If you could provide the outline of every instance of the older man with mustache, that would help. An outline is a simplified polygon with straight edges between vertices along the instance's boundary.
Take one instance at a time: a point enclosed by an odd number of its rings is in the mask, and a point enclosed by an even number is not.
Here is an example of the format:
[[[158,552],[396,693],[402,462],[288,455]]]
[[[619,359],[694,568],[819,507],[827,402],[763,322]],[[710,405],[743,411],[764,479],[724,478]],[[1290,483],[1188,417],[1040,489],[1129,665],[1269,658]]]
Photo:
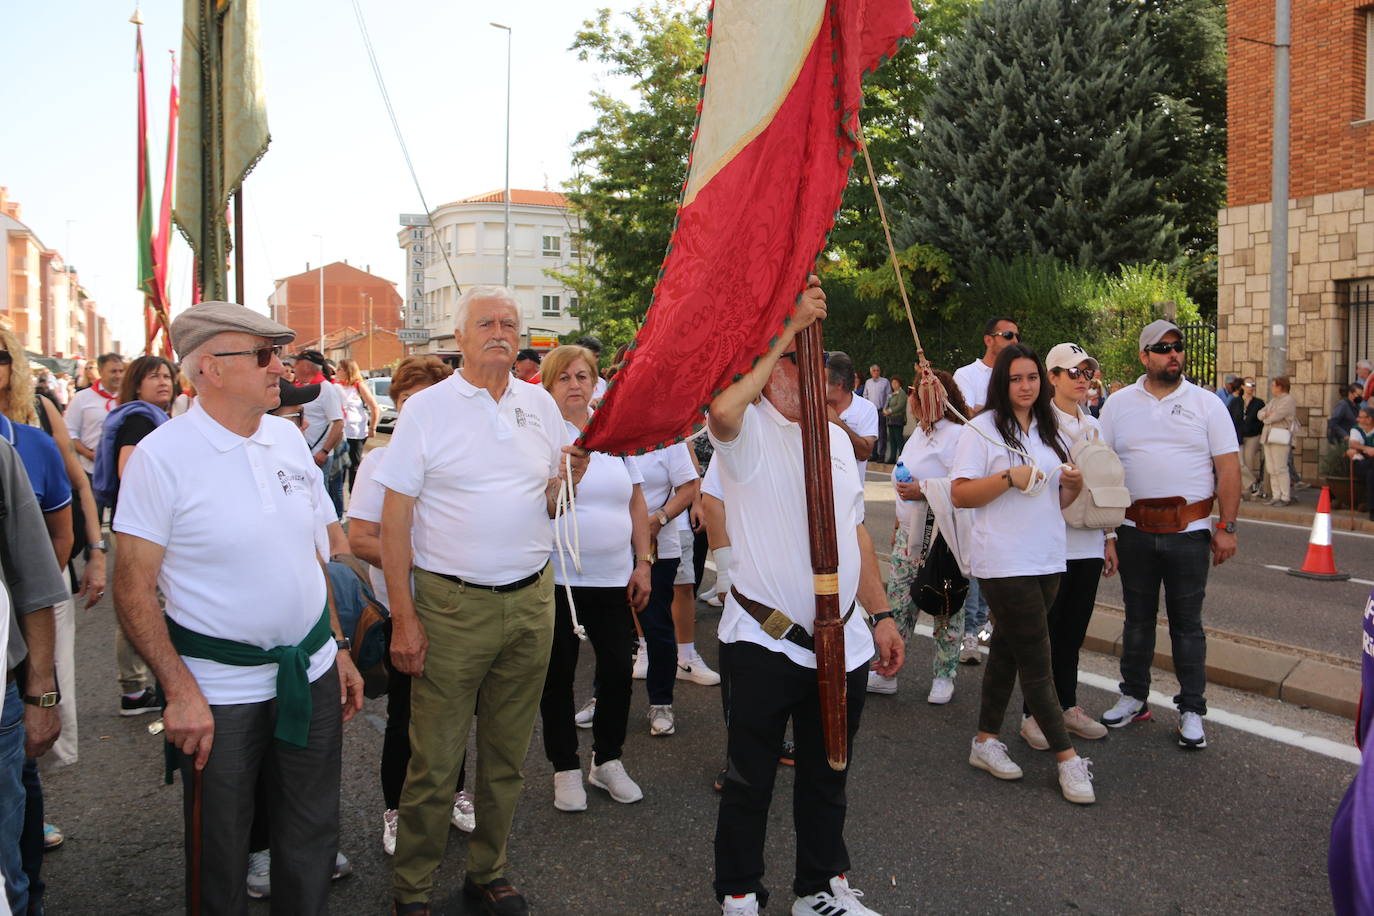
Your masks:
[[[476,792],[477,824],[468,845],[464,893],[481,901],[488,913],[513,916],[529,912],[524,898],[507,878],[507,841],[523,778],[521,770],[538,712],[552,640],[554,617],[553,579],[549,562],[555,499],[563,475],[578,481],[587,466],[586,452],[573,448],[556,402],[540,385],[515,384],[511,374],[521,330],[521,311],[510,289],[496,286],[470,287],[457,302],[455,335],[465,363],[459,372],[409,398],[375,480],[385,488],[380,534],[382,564],[391,601],[393,664],[411,677],[411,756],[400,804],[393,887],[396,914],[428,914],[434,874],[446,849],[453,789],[474,712],[478,712]]]

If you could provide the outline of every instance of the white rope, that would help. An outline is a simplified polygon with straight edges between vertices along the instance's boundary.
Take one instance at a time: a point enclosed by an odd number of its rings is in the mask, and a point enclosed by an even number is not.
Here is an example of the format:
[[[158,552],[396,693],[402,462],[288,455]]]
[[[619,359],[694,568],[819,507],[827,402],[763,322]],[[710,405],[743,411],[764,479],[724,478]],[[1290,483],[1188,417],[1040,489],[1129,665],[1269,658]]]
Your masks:
[[[1038,495],[1048,483],[1049,477],[1039,466],[1034,457],[1026,451],[1002,441],[994,440],[961,414],[946,398],[945,403],[946,409],[958,418],[966,428],[970,428],[991,445],[1002,448],[1025,458],[1031,470],[1026,486],[1018,488],[1025,494],[1031,496]],[[1064,463],[1058,465],[1059,470],[1073,469],[1071,465]]]
[[[587,635],[585,629],[578,620],[567,568],[567,557],[571,557],[574,568],[579,575],[582,571],[580,560],[580,533],[576,516],[576,499],[572,479],[571,455],[564,454],[566,476],[560,483],[554,520],[554,539],[572,622],[573,632],[580,640],[587,641]],[[571,533],[571,546],[567,543]]]

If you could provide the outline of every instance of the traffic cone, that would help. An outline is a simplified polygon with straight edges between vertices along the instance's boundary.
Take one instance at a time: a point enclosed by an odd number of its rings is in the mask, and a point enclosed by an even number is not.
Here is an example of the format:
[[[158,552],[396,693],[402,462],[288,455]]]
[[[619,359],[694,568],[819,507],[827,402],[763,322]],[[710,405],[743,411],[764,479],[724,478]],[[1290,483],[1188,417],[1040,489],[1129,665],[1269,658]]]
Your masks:
[[[1306,556],[1300,569],[1287,569],[1288,574],[1311,579],[1334,581],[1350,579],[1350,575],[1337,572],[1335,564],[1332,543],[1330,512],[1330,487],[1323,487],[1318,503],[1312,527]]]

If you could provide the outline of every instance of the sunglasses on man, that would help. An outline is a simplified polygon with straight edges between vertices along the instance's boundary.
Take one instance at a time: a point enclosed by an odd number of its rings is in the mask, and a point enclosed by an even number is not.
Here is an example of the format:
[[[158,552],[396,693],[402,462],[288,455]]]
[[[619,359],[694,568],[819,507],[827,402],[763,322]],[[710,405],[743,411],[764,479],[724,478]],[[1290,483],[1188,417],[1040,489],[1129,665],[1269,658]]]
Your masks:
[[[1172,342],[1161,342],[1143,347],[1146,351],[1157,354],[1166,354],[1170,352],[1179,353],[1184,352],[1185,347],[1183,341],[1179,340]]]
[[[255,355],[258,368],[264,368],[268,366],[274,356],[279,356],[284,348],[280,345],[270,345],[264,347],[247,350],[215,353],[209,354],[216,357],[225,357],[239,355]]]
[[[990,336],[1002,338],[1009,341],[1020,341],[1019,332],[1003,330],[1001,331],[994,332]]]

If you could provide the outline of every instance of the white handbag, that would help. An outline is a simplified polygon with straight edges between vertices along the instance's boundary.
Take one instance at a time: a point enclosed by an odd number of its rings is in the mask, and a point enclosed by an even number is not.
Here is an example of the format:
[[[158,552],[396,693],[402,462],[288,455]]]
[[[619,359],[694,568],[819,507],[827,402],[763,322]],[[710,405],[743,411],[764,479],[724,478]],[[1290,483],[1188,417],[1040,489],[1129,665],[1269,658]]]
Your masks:
[[[1290,445],[1292,441],[1292,431],[1286,428],[1274,427],[1270,427],[1268,435],[1266,439],[1266,444],[1286,445]]]

